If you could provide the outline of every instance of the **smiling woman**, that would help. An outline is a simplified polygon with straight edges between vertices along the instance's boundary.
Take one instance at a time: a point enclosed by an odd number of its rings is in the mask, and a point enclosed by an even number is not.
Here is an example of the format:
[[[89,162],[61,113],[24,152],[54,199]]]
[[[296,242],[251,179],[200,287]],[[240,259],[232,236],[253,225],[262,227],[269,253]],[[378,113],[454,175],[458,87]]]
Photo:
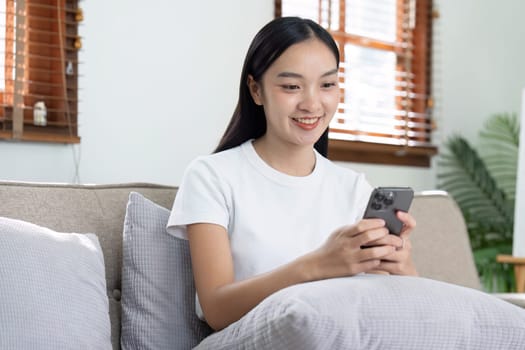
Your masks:
[[[405,275],[417,275],[411,256],[409,237],[415,222],[408,213],[398,212],[398,217],[405,225],[400,237],[389,234],[382,219],[361,219],[372,188],[363,175],[336,165],[323,156],[328,127],[337,109],[340,96],[338,80],[339,53],[335,42],[328,32],[313,21],[296,17],[283,17],[271,21],[258,32],[248,50],[241,76],[238,103],[227,129],[214,154],[198,158],[187,168],[166,227],[171,235],[189,240],[197,297],[197,314],[216,330],[224,328],[236,321],[270,295],[287,287],[305,282],[356,275],[364,272]]]

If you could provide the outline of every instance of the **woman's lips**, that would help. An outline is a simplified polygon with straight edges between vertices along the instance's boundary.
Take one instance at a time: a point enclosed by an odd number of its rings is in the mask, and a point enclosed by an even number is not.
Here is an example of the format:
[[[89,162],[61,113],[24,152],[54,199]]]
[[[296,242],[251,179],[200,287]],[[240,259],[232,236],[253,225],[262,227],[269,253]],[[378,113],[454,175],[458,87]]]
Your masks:
[[[321,117],[304,117],[300,118],[292,118],[292,119],[297,126],[305,130],[310,130],[315,129],[318,125],[321,119]]]

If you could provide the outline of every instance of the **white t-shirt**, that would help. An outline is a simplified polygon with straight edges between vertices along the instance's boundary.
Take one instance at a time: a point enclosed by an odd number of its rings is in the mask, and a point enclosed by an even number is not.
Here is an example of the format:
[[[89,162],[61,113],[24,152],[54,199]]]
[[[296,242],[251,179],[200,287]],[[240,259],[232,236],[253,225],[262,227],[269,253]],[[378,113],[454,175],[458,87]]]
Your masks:
[[[233,260],[236,280],[242,280],[278,267],[321,246],[334,230],[344,225],[355,223],[362,218],[372,188],[363,175],[336,165],[316,152],[316,166],[310,175],[302,177],[286,175],[272,168],[258,156],[250,140],[239,146],[219,153],[197,158],[187,168],[175,200],[167,226],[168,233],[180,238],[187,238],[186,225],[194,223],[211,223],[223,226],[228,232]],[[200,308],[197,303],[198,315],[202,316]]]

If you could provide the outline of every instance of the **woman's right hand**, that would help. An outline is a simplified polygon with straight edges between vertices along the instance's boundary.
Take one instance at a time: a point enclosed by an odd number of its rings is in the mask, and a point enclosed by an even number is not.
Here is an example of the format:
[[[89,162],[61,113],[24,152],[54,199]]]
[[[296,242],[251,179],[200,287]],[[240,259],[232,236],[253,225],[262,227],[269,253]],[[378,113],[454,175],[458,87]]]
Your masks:
[[[312,280],[317,280],[337,277],[350,276],[365,272],[371,272],[379,266],[382,258],[394,252],[401,242],[399,237],[389,234],[388,230],[383,219],[363,219],[354,225],[344,226],[334,231],[320,248],[305,256],[311,262],[310,271]]]

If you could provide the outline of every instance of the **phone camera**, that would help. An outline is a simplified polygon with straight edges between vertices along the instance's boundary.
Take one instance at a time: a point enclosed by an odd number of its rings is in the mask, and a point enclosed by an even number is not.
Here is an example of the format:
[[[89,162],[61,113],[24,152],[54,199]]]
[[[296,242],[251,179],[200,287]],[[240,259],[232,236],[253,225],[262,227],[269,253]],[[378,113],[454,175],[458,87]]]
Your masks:
[[[385,199],[385,194],[384,196],[383,192],[377,192],[374,197],[376,201],[381,202]]]
[[[374,201],[371,205],[372,209],[376,210],[380,210],[382,207],[381,203],[379,202]]]
[[[394,193],[392,192],[388,192],[384,197],[383,203],[388,206],[393,204],[394,200]]]

